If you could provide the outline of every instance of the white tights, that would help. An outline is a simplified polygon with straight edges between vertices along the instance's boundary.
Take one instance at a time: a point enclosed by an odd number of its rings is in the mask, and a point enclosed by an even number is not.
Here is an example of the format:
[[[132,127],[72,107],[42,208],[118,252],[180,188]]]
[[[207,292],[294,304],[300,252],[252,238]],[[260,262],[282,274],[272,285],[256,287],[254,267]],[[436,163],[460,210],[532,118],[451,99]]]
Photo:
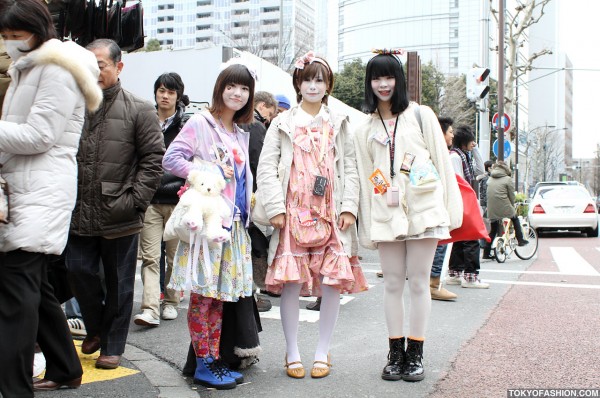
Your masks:
[[[411,240],[395,242],[383,242],[378,244],[378,248],[384,280],[384,307],[389,337],[394,338],[404,336],[404,307],[403,294],[407,276],[410,294],[409,336],[423,338],[431,311],[430,280],[430,272],[438,239],[427,239]]]
[[[301,284],[293,283],[286,283],[283,288],[280,303],[280,312],[284,334],[286,341],[287,362],[290,363],[302,360],[298,348],[299,298],[301,288]],[[319,321],[319,340],[315,354],[314,361],[328,362],[327,357],[329,350],[330,343],[339,312],[340,304],[340,294],[337,289],[321,284],[322,296]],[[290,368],[300,367],[300,364],[290,365]],[[326,366],[317,363],[315,366]]]

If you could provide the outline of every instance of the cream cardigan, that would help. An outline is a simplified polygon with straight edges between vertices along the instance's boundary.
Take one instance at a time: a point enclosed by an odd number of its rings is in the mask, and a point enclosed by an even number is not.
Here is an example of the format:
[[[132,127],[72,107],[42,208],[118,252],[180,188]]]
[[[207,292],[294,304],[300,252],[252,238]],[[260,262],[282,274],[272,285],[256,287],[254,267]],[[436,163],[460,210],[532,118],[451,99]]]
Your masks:
[[[384,128],[378,115],[374,114],[356,129],[354,138],[360,185],[359,218],[359,242],[364,248],[375,249],[377,242],[393,241],[420,234],[428,228],[447,227],[451,230],[461,226],[463,210],[462,201],[441,128],[433,111],[428,107],[412,103],[399,117],[396,137],[394,169],[396,174],[392,181],[390,177],[390,166],[389,147],[376,141],[373,137],[377,132],[384,132]],[[411,184],[408,175],[398,172],[406,151],[416,156],[412,167],[431,161],[440,175],[440,180],[417,186]],[[399,187],[400,195],[400,207],[387,207],[386,195],[376,194],[369,177],[378,168],[393,185]],[[422,132],[415,114],[416,106],[420,113],[422,124]]]

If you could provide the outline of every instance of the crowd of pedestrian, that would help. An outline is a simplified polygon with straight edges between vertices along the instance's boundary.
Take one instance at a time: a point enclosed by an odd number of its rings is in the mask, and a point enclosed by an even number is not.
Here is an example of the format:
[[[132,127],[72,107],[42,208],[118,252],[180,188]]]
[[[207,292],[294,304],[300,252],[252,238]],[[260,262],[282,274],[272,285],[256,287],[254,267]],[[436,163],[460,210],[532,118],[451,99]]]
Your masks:
[[[395,50],[377,50],[366,66],[364,109],[368,116],[363,124],[350,127],[349,117],[327,106],[334,87],[334,74],[326,59],[309,51],[295,62],[292,79],[297,105],[284,96],[255,90],[257,74],[251,65],[233,60],[224,65],[215,82],[210,107],[190,117],[184,111],[189,102],[181,77],[175,72],[164,73],[154,81],[154,105],[123,89],[119,76],[124,67],[118,43],[108,39],[96,39],[85,48],[57,40],[49,11],[41,0],[0,0],[0,104],[0,160],[2,177],[9,187],[10,218],[0,229],[0,395],[29,397],[33,391],[80,387],[83,372],[70,335],[81,334],[83,354],[99,353],[95,367],[110,370],[120,366],[132,317],[135,274],[139,254],[143,287],[141,310],[133,318],[134,324],[151,328],[178,317],[182,291],[190,290],[187,322],[191,340],[183,374],[206,387],[229,389],[244,381],[242,370],[257,362],[261,352],[259,313],[273,308],[265,293],[280,297],[281,323],[286,342],[281,355],[289,378],[303,378],[306,374],[298,346],[300,295],[319,298],[308,309],[320,310],[319,333],[310,374],[314,378],[328,377],[332,364],[330,346],[340,307],[340,293],[358,293],[369,289],[358,258],[358,245],[378,251],[384,278],[384,306],[390,349],[381,376],[385,380],[418,381],[424,379],[423,351],[432,300],[455,300],[458,296],[443,287],[442,267],[448,246],[440,244],[465,218],[455,173],[474,187],[491,222],[490,238],[495,238],[501,218],[513,218],[519,245],[526,245],[515,216],[510,166],[502,162],[482,162],[472,130],[409,100],[403,66]],[[200,172],[223,185],[221,197],[229,210],[222,221],[220,238],[163,239],[166,225],[176,214],[179,199],[190,186],[188,179]],[[447,283],[469,288],[489,288],[479,277],[480,241],[455,241],[450,251]],[[60,294],[54,278],[60,268],[65,274],[65,294]],[[404,286],[409,288],[411,306],[405,317]],[[39,357],[45,358],[45,376],[34,380],[40,369]],[[483,259],[493,258],[490,244],[484,245]],[[73,297],[66,306],[68,323],[60,304]],[[258,210],[263,210],[266,220],[259,224]],[[186,223],[193,235],[197,224]]]

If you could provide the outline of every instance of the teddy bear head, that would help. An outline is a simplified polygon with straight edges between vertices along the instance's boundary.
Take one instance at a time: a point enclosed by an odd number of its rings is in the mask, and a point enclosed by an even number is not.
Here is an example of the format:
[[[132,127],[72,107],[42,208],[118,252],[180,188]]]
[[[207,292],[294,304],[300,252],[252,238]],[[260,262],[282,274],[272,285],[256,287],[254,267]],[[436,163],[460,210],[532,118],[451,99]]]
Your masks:
[[[224,178],[220,175],[215,173],[203,171],[193,170],[188,174],[188,181],[191,187],[192,188],[200,192],[201,194],[209,196],[219,196],[224,188],[226,187],[226,182]]]

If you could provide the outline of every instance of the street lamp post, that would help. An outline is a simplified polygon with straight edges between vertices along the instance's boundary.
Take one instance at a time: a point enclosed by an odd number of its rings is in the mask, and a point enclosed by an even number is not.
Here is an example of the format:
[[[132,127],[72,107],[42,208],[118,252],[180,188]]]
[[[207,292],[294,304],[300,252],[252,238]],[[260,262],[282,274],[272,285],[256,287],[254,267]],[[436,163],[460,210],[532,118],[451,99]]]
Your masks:
[[[543,162],[544,165],[543,170],[543,181],[546,181],[547,175],[546,177],[547,163],[547,146],[545,142],[543,145],[543,157],[544,155]]]

